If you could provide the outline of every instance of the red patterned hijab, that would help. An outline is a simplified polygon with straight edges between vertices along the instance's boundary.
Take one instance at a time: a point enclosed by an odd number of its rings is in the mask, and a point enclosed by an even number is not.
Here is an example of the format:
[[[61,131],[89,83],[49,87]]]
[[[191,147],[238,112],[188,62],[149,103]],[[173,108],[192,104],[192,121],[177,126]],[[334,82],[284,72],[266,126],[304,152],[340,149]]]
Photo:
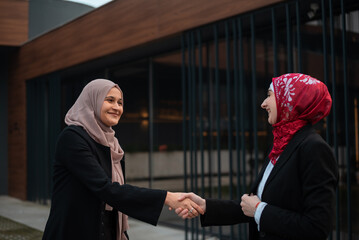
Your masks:
[[[273,148],[269,155],[269,158],[274,165],[277,159],[283,151],[295,133],[307,124],[315,124],[329,114],[332,103],[331,97],[325,84],[310,76],[296,73],[289,73],[272,79],[273,90],[275,95],[277,110],[277,122],[272,125],[274,138],[273,143]]]

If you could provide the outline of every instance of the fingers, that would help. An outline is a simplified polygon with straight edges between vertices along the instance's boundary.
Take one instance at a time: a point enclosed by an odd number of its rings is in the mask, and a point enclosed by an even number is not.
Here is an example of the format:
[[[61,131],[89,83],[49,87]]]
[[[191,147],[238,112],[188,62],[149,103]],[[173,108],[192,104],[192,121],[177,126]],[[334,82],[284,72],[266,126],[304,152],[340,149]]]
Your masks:
[[[182,203],[184,203],[184,208],[188,209],[190,217],[191,216],[198,216],[199,214],[199,212],[197,210],[198,207],[200,209],[196,203],[195,203],[191,200],[187,198],[188,199],[183,200]]]
[[[185,210],[188,210],[186,209],[179,208],[175,209],[176,214],[178,214],[178,215]]]
[[[260,203],[258,196],[252,194],[248,195],[249,194],[244,194],[241,198],[242,201],[241,201],[240,205],[242,208],[243,213],[247,216],[252,217],[253,217],[256,209],[256,206],[259,200]]]
[[[191,204],[194,209],[199,213],[202,215],[205,213],[204,211],[197,203],[193,202]]]
[[[187,198],[190,198],[190,194],[192,193],[181,193],[180,197],[177,199],[180,201],[182,201]]]
[[[183,200],[182,199],[181,206],[175,209],[176,214],[180,217],[184,219],[187,218],[193,218],[198,216],[203,211],[197,204],[190,200],[190,199],[187,198]]]
[[[172,202],[172,205],[170,206],[170,210],[175,209],[176,214],[180,217],[184,219],[187,218],[192,218],[196,217],[200,214],[204,214],[205,213],[206,203],[205,199],[204,199],[197,195],[191,192],[192,193],[171,193],[171,196],[176,194],[177,198],[177,201]]]
[[[178,216],[184,219],[188,217],[188,209],[177,208],[175,211]]]

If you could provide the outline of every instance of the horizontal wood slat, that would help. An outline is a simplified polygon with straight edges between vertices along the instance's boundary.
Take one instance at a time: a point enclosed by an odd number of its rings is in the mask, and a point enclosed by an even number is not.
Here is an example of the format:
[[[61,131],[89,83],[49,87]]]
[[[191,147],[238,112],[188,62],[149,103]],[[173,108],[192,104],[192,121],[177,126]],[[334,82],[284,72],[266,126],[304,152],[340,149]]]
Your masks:
[[[140,45],[215,21],[259,8],[264,6],[283,1],[284,0],[225,0],[217,1],[199,0],[193,1],[173,0],[169,1],[159,0],[137,0],[135,1],[114,1],[79,18],[32,41],[24,45],[20,50],[15,64],[19,67],[15,71],[16,78],[27,79],[65,68]]]
[[[9,195],[26,200],[26,155],[26,80],[115,53],[174,35],[186,30],[279,2],[284,0],[218,0],[214,1],[204,0],[132,0],[130,1],[114,1],[43,35],[21,46],[11,62],[8,98],[16,101],[9,100],[8,129],[9,189]]]
[[[0,46],[19,46],[26,42],[28,38],[28,15],[29,9],[28,11],[29,2],[25,0],[1,0],[0,3]]]

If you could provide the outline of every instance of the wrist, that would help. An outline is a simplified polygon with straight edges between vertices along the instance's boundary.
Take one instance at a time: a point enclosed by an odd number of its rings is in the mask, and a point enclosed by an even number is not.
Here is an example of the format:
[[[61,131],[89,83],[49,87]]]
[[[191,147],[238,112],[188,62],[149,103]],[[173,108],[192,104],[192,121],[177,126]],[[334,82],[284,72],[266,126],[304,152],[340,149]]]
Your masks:
[[[170,206],[171,199],[173,194],[172,192],[167,191],[167,194],[165,200],[165,204],[169,206]]]
[[[202,205],[201,206],[204,212],[206,212],[206,199],[202,198]]]

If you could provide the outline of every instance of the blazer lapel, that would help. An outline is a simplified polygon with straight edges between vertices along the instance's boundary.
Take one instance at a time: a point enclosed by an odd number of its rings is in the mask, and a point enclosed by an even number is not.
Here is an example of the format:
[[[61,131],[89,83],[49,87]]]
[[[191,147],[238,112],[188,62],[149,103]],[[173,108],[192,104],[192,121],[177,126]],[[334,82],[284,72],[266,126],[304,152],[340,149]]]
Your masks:
[[[312,131],[313,129],[311,125],[307,125],[297,132],[290,141],[280,156],[269,176],[264,187],[263,192],[265,191],[266,186],[268,186],[273,179],[278,173],[285,164],[286,164],[294,150],[296,149],[305,138],[307,135],[308,137],[308,132]]]
[[[254,194],[258,194],[257,193],[258,186],[263,177],[264,173],[266,168],[269,163],[269,161],[268,157],[267,157],[263,165],[263,166],[251,188],[251,191],[250,192]]]

